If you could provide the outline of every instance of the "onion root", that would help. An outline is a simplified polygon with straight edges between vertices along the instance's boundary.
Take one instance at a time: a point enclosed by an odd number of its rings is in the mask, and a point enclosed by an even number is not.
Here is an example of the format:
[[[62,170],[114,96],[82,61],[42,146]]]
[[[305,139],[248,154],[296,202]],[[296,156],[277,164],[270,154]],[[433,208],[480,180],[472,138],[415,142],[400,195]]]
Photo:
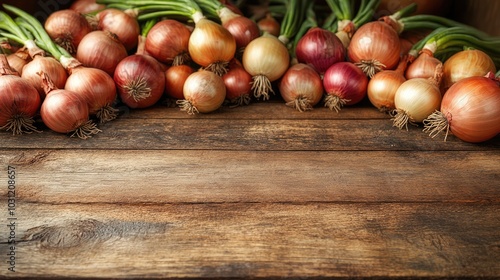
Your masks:
[[[20,114],[14,116],[8,120],[7,119],[7,123],[4,126],[0,127],[0,130],[11,131],[12,131],[13,135],[19,135],[24,133],[28,133],[36,132],[40,133],[41,131],[37,130],[37,128],[33,125],[35,121],[31,117]]]
[[[313,109],[313,107],[310,100],[307,98],[303,96],[298,96],[297,98],[293,100],[286,103],[286,105],[298,110],[299,112],[303,112],[308,111]]]
[[[84,140],[90,138],[94,135],[100,132],[101,132],[101,130],[97,128],[96,124],[93,121],[89,120],[76,129],[70,136],[71,137],[77,137]]]
[[[338,113],[344,105],[348,103],[351,100],[347,99],[343,99],[336,95],[333,95],[329,94],[325,97],[324,104],[325,102],[324,106],[329,108],[330,110],[334,110]]]
[[[113,120],[117,118],[119,110],[115,108],[108,104],[109,105],[104,106],[101,108],[96,112],[96,116],[99,120],[99,123],[102,124]]]
[[[400,109],[396,109],[391,112],[391,114],[393,122],[393,126],[394,126],[400,129],[400,130],[404,128],[408,131],[408,124],[409,124],[417,126],[417,124],[406,111]]]
[[[182,99],[184,100],[178,100],[177,99],[176,104],[180,107],[181,111],[185,111],[190,115],[194,115],[199,113],[199,110],[188,100]]]
[[[367,76],[371,78],[377,73],[383,70],[386,66],[382,63],[376,60],[362,60],[358,62],[354,64],[359,67]]]
[[[128,83],[124,86],[123,87],[126,92],[137,102],[150,96],[151,94],[151,89],[152,88],[148,87],[148,83],[147,80],[143,77],[137,77],[139,78],[134,78],[129,80],[129,83]]]
[[[252,90],[254,91],[254,96],[258,99],[262,98],[263,96],[263,100],[269,100],[270,97],[269,92],[274,93],[271,82],[267,76],[263,75],[257,75],[253,77],[253,81],[251,89]]]
[[[448,118],[441,112],[440,111],[436,111],[430,115],[429,116],[429,117],[423,120],[424,127],[423,132],[429,133],[429,136],[432,138],[436,137],[439,133],[445,131],[445,135],[444,140],[445,143],[450,130],[450,126]]]

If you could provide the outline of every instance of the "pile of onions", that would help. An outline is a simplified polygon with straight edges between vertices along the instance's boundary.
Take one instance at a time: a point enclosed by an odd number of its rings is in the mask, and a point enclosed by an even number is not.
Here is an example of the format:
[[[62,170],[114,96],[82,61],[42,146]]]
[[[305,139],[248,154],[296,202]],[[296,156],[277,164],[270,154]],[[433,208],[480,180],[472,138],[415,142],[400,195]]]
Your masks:
[[[233,58],[230,62],[227,73],[222,76],[224,83],[226,87],[226,98],[233,107],[244,105],[248,105],[251,100],[252,76],[246,71],[241,63],[237,58]]]
[[[289,67],[290,61],[290,57],[286,46],[275,36],[269,34],[265,34],[250,42],[245,49],[243,54],[242,61],[243,66],[248,73],[253,77],[252,88],[254,95],[257,99],[262,98],[267,101],[270,97],[270,93],[274,93],[271,83],[282,77]]]
[[[302,63],[298,63],[291,66],[285,73],[281,79],[279,85],[279,90],[282,97],[286,103],[286,105],[296,109],[300,112],[311,110],[314,106],[320,102],[323,96],[323,86],[321,78],[317,71],[307,64]]]
[[[72,55],[76,54],[77,48],[84,36],[91,32],[92,28],[84,15],[72,9],[66,9],[52,12],[44,23],[44,27],[48,35],[59,45],[66,49]]]
[[[368,78],[362,70],[351,62],[338,62],[328,68],[323,77],[323,87],[326,92],[326,96],[324,102],[325,107],[327,107],[331,110],[334,110],[338,113],[344,105],[353,105],[360,102],[366,95],[368,83]]]
[[[128,56],[126,48],[117,38],[114,33],[107,31],[97,30],[89,33],[82,39],[76,53],[76,59],[85,65],[83,66],[101,69],[112,76],[119,62]]]
[[[43,73],[40,73],[45,89],[46,97],[41,106],[40,111],[40,115],[44,124],[53,131],[66,134],[71,133],[70,136],[73,137],[77,136],[82,139],[86,139],[101,131],[90,118],[89,107],[85,99],[78,93],[65,89],[59,89],[54,86],[47,74]]]
[[[165,74],[161,66],[157,60],[150,56],[145,54],[136,53],[136,54],[129,56],[121,61],[116,68],[114,76],[114,80],[118,89],[119,94],[121,101],[131,108],[147,108],[157,103],[163,94],[165,89]]]
[[[491,139],[500,133],[500,89],[498,80],[495,79],[494,74],[491,72],[484,76],[475,76],[462,79],[458,81],[449,88],[444,95],[441,104],[440,111],[436,111],[424,120],[424,132],[429,132],[430,136],[434,137],[444,131],[446,134],[444,138],[445,142],[449,131],[463,141],[474,143],[484,142]]]
[[[313,67],[318,73],[323,74],[332,65],[338,62],[345,61],[346,50],[339,38],[331,31],[317,27],[313,27],[306,32],[298,41],[295,52],[298,62],[307,64]]]
[[[186,25],[176,20],[170,19],[166,19],[158,22],[150,29],[146,36],[145,45],[145,51],[160,62],[170,65],[179,65],[187,63],[190,60],[188,47],[189,39],[191,35],[191,30]]]
[[[0,130],[12,131],[14,135],[25,133],[29,133],[37,130],[34,125],[34,116],[38,113],[41,103],[40,95],[30,82],[18,76],[16,72],[12,71],[5,55],[0,54]]]
[[[456,53],[446,60],[443,65],[443,75],[442,86],[445,91],[456,82],[467,77],[478,76],[484,76],[490,72],[496,72],[496,67],[491,57],[481,50],[473,49],[467,49]]]
[[[181,64],[179,65],[173,65],[168,68],[165,72],[165,91],[166,95],[172,98],[177,99],[184,99],[183,90],[184,84],[186,80],[195,70],[190,66],[185,64]]]
[[[405,70],[407,66],[408,60],[404,58],[402,58],[396,70],[384,70],[379,72],[372,77],[369,81],[367,88],[367,96],[372,105],[374,106],[382,112],[389,112],[395,109],[394,97],[400,85],[406,81],[404,74]]]
[[[360,26],[351,39],[347,50],[349,60],[359,66],[367,76],[371,77],[381,70],[390,69],[394,69],[398,64],[400,57],[400,51],[401,47],[398,33],[389,25],[381,21],[373,21]]]
[[[176,101],[182,111],[186,111],[188,114],[192,115],[200,113],[209,113],[219,109],[222,105],[226,97],[226,88],[222,77],[211,71],[205,70],[202,69],[191,74],[186,80],[184,84],[183,91],[184,99]]]
[[[441,81],[442,65],[439,65],[436,69],[434,78],[418,78],[410,79],[401,84],[395,94],[394,99],[395,108],[391,113],[393,116],[393,125],[401,129],[405,128],[408,129],[408,124],[417,125],[415,124],[420,123],[440,107],[442,97],[439,86]]]
[[[140,34],[140,28],[139,24],[137,20],[137,12],[133,10],[126,10],[124,11],[112,8],[108,8],[101,11],[97,14],[98,24],[98,29],[105,31],[108,31],[116,35],[118,39],[125,47],[127,51],[132,50],[137,47],[138,43],[138,38]]]

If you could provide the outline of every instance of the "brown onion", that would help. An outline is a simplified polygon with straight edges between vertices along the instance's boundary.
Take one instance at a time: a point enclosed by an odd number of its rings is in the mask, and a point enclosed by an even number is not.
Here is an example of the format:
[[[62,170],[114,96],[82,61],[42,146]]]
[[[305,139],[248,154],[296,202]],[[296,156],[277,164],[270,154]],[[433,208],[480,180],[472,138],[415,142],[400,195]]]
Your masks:
[[[38,73],[42,72],[46,73],[50,78],[51,76],[52,81],[57,88],[64,88],[68,75],[64,67],[59,61],[52,57],[45,56],[39,55],[35,55],[32,60],[24,66],[21,77],[28,80],[35,87],[39,93],[42,100],[45,98],[45,92],[42,85],[42,80]]]
[[[443,65],[443,76],[442,85],[444,92],[455,83],[460,80],[468,77],[477,76],[484,76],[490,72],[496,73],[496,68],[494,63],[490,56],[481,50],[473,49],[468,49],[456,53],[447,59]]]
[[[186,80],[195,70],[189,65],[182,64],[180,65],[174,65],[168,68],[165,72],[165,91],[167,96],[171,97],[175,99],[184,99],[183,90],[184,84]]]
[[[321,78],[317,71],[309,65],[302,63],[298,63],[291,66],[285,73],[280,80],[279,87],[280,94],[286,103],[286,105],[296,109],[300,112],[310,110],[321,101],[324,92]]]
[[[145,49],[148,54],[165,64],[178,65],[186,63],[190,60],[188,48],[189,39],[192,31],[185,25],[177,20],[170,19],[166,19],[156,23],[147,34],[145,42]]]
[[[242,49],[246,47],[250,41],[260,36],[260,30],[256,22],[252,20],[247,17],[241,15],[234,12],[228,8],[222,8],[218,13],[222,23],[222,26],[228,30],[233,36],[236,42],[237,49]]]
[[[423,48],[419,54],[417,58],[412,62],[408,66],[406,70],[405,75],[406,79],[421,78],[431,78],[434,76],[435,72],[437,66],[443,64],[440,60],[434,57],[433,53],[428,49]]]
[[[123,43],[127,51],[130,51],[137,47],[138,41],[138,37],[140,34],[140,28],[139,24],[137,20],[137,13],[132,10],[128,10],[124,11],[112,8],[108,8],[101,11],[97,14],[98,24],[99,29],[106,31],[109,31],[117,36],[118,40]]]
[[[262,33],[268,33],[274,36],[278,37],[280,34],[280,23],[273,17],[271,13],[266,13],[266,16],[258,21],[257,24]]]
[[[78,46],[85,35],[92,31],[92,29],[89,23],[83,14],[71,9],[63,9],[51,13],[44,23],[44,27],[47,33],[57,44],[61,46],[73,55],[75,54]]]
[[[177,104],[180,106],[181,110],[186,112],[191,115],[199,113],[210,113],[220,108],[226,97],[226,89],[222,77],[211,71],[204,70],[200,70],[190,75],[185,82],[183,87],[184,99],[180,100],[177,100]]]

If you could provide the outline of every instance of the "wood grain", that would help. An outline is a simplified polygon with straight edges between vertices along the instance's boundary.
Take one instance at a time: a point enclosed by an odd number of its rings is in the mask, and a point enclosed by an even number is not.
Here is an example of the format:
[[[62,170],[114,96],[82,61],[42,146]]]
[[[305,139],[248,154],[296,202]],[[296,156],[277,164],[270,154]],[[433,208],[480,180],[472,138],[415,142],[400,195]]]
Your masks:
[[[73,204],[61,205],[22,203],[19,208],[19,226],[18,276],[70,277],[75,276],[118,278],[124,277],[175,278],[212,278],[296,277],[407,277],[417,275],[421,277],[456,277],[473,276],[492,277],[500,275],[500,241],[500,208],[499,204],[469,203],[465,204],[433,203],[429,204],[399,203],[299,203],[243,203],[160,205]],[[1,270],[0,275],[6,275],[6,270]]]

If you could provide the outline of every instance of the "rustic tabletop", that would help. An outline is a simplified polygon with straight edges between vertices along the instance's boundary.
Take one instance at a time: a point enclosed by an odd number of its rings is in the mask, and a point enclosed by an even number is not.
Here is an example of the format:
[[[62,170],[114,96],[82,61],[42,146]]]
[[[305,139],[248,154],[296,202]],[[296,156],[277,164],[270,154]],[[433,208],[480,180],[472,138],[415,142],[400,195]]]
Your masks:
[[[101,126],[102,132],[86,141],[45,130],[41,133],[14,136],[6,132],[0,133],[1,195],[0,277],[60,278],[322,278],[500,278],[500,136],[481,144],[466,143],[453,136],[431,138],[418,127],[410,126],[407,131],[393,127],[390,117],[365,104],[342,108],[339,114],[322,107],[301,113],[273,100],[236,108],[225,107],[214,113],[194,116],[160,105],[146,110],[124,110],[118,119]]]

